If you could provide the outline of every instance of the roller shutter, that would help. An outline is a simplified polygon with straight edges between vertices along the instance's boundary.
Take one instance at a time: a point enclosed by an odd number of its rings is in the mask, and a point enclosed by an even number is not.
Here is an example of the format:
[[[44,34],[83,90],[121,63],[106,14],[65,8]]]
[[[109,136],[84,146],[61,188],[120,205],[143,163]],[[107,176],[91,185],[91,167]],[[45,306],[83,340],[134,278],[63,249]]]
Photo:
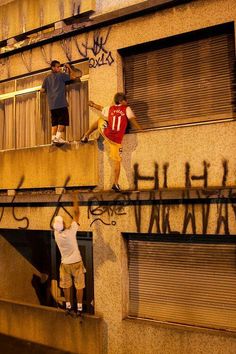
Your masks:
[[[226,119],[233,117],[232,99],[232,76],[234,56],[234,38],[233,31],[226,30],[222,33],[214,32],[210,34],[201,35],[193,34],[191,38],[180,37],[170,40],[158,41],[134,48],[123,53],[124,65],[125,88],[130,105],[134,110],[140,123],[146,129],[153,128]]]
[[[183,243],[138,241],[129,239],[128,243],[129,265],[129,315],[138,317],[170,322],[215,328],[236,329],[236,244]]]

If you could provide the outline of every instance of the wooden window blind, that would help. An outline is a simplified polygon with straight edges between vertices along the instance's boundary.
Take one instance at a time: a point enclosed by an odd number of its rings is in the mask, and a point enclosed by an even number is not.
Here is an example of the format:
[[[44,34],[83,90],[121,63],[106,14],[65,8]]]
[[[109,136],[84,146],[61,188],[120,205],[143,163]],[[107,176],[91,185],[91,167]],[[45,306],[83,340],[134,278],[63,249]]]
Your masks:
[[[128,245],[129,267],[129,315],[137,317],[198,326],[236,330],[236,244],[188,243],[162,242],[156,242],[129,240]]]
[[[182,40],[180,36],[172,40],[158,41],[123,51],[124,66],[125,88],[129,103],[135,112],[139,122],[146,129],[226,119],[233,117],[232,91],[234,51],[234,39],[233,30],[224,30],[222,34],[217,31],[210,34],[193,35]]]

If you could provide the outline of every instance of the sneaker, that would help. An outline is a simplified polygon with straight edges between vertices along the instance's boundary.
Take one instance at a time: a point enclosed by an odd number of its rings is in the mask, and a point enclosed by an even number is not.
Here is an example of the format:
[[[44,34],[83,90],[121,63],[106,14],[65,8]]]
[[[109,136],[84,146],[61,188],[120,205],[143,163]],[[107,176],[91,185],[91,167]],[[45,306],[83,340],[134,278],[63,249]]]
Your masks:
[[[66,316],[69,316],[67,315],[73,316],[73,309],[71,308],[66,308],[65,311]]]
[[[82,310],[78,310],[78,308],[76,312],[76,317],[81,317],[82,315]]]
[[[60,137],[61,138],[56,138],[53,140],[53,144],[58,145],[68,144],[69,142]]]
[[[121,190],[120,186],[118,185],[120,184],[113,184],[112,189],[112,190],[116,192],[120,192]]]
[[[80,142],[83,143],[88,143],[88,138],[85,134],[81,139]]]

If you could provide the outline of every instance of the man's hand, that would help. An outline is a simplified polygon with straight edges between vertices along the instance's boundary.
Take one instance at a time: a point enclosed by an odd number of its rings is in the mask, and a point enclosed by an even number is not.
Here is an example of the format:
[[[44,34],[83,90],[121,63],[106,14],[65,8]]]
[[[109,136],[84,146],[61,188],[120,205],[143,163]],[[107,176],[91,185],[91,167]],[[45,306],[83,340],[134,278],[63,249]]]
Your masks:
[[[67,69],[69,73],[71,81],[72,80],[80,81],[80,79],[82,75],[82,71],[79,69],[77,69],[72,66],[68,63],[65,63],[64,65]]]
[[[94,102],[90,100],[89,102],[88,100],[88,105],[93,108],[95,104]]]
[[[88,105],[92,108],[94,108],[100,111],[102,111],[103,107],[97,104],[90,100],[89,102],[88,100]]]

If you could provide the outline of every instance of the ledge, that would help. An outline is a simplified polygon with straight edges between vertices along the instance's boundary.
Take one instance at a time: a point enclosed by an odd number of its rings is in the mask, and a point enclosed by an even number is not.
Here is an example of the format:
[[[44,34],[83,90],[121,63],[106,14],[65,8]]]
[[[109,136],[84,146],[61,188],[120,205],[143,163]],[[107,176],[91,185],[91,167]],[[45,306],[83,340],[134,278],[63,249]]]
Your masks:
[[[123,323],[133,323],[139,325],[153,326],[172,330],[187,331],[194,332],[194,333],[198,332],[202,333],[203,332],[208,334],[217,335],[222,335],[236,337],[236,331],[232,329],[220,329],[207,327],[203,327],[190,325],[171,322],[166,322],[149,319],[130,317],[126,317],[128,318],[123,319]]]
[[[86,354],[97,354],[101,353],[101,341],[102,319],[93,315],[84,315],[82,321],[65,315],[64,311],[53,308],[42,306],[26,304],[15,301],[11,301],[4,299],[0,299],[0,315],[1,319],[0,326],[0,333],[25,340],[65,351],[66,350],[77,353]]]
[[[54,188],[50,189],[39,188],[34,190],[27,189],[9,190],[1,191],[0,198],[0,207],[6,207],[21,206],[19,207],[53,206],[57,205],[72,206],[73,203],[71,191],[78,193],[79,204],[82,206],[93,205],[124,205],[126,206],[140,204],[147,205],[156,203],[157,204],[174,204],[178,205],[183,204],[210,204],[231,203],[236,204],[236,186],[230,186],[226,187],[214,186],[216,187],[200,188],[162,188],[158,190],[142,190],[138,191],[130,190],[125,190],[119,193],[116,193],[110,190],[96,190],[90,191],[91,187],[78,188],[79,187],[69,187],[61,189],[62,194],[57,194]]]
[[[91,142],[85,146],[78,143],[65,144],[61,147],[46,145],[36,147],[2,151],[0,153],[0,190],[21,189],[48,188],[83,187],[87,185],[92,186],[96,186],[98,181],[97,150],[96,143]]]

